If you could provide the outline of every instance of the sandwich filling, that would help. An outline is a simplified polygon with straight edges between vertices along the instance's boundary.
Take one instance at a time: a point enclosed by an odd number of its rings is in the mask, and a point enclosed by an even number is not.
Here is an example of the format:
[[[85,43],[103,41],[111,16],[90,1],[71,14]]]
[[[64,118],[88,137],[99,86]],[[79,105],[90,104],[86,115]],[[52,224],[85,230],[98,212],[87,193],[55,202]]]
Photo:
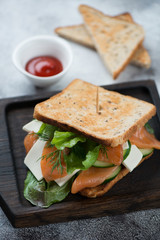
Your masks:
[[[63,200],[67,196],[70,191],[73,194],[80,192],[87,188],[93,188],[111,181],[126,167],[130,172],[139,164],[142,158],[152,153],[154,149],[160,149],[160,142],[155,138],[153,130],[148,123],[144,127],[140,127],[132,136],[128,141],[115,147],[107,146],[100,144],[85,137],[72,132],[66,132],[59,128],[42,122],[37,120],[34,120],[22,128],[28,132],[28,135],[24,138],[24,143],[27,155],[24,161],[29,170],[25,183],[24,195],[32,204],[44,207],[48,207],[52,204]],[[40,141],[41,147],[41,151],[37,147]]]

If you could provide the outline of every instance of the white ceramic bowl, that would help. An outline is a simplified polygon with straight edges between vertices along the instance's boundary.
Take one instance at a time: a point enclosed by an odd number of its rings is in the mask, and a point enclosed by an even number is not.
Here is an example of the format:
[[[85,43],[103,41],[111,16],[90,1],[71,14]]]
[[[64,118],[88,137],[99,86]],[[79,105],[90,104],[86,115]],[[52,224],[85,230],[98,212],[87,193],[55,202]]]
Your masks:
[[[43,36],[38,36],[32,37],[24,41],[17,46],[13,53],[12,59],[14,64],[18,70],[26,76],[32,81],[34,85],[41,87],[46,87],[55,83],[56,81],[61,79],[70,67],[72,60],[72,52],[68,42],[58,37],[42,35]],[[25,70],[26,63],[31,59],[40,56],[52,56],[60,60],[63,66],[63,71],[58,74],[48,77],[42,77],[36,76],[31,74]]]

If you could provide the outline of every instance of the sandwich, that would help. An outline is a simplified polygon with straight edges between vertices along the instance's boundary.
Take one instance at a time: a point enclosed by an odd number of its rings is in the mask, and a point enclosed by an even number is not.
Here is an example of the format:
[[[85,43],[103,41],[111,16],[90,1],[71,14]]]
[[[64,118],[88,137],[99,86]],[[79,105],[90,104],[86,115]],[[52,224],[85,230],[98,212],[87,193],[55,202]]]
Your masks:
[[[33,116],[34,120],[26,124],[22,129],[28,132],[24,140],[24,143],[27,154],[24,161],[29,170],[26,177],[24,187],[24,194],[25,198],[35,205],[43,207],[48,207],[54,203],[59,202],[65,199],[69,193],[74,194],[78,193],[84,196],[91,198],[99,197],[103,195],[121,179],[153,154],[154,149],[160,149],[160,142],[155,138],[153,129],[148,122],[156,113],[156,107],[152,104],[141,100],[99,87],[79,79],[75,79],[61,92],[35,106]]]

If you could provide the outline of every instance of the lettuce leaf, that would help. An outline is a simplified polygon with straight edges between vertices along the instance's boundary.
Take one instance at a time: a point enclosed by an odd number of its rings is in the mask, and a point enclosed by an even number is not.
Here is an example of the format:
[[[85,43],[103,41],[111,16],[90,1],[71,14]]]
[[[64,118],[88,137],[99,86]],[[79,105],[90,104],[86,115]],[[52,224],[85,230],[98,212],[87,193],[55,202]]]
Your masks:
[[[66,132],[60,131],[58,127],[43,123],[40,129],[37,134],[40,138],[46,141],[50,140],[52,145],[56,145],[55,146],[58,150],[62,150],[66,147],[71,148],[79,142],[85,142],[86,140],[87,139],[83,136],[80,136],[75,133],[70,132]]]
[[[30,202],[34,205],[41,207],[46,208],[52,205],[53,203],[60,202],[66,198],[70,191],[71,187],[74,177],[71,179],[61,187],[54,182],[54,181],[47,183],[44,179],[40,181],[38,181],[30,171],[28,171],[27,176],[24,183],[24,197]]]
[[[64,159],[66,163],[67,167],[67,172],[68,174],[72,174],[76,169],[85,170],[85,168],[83,164],[82,163],[84,159],[85,158],[80,158],[82,157],[78,155],[72,150],[70,154],[68,155],[64,155]]]
[[[70,174],[75,170],[78,169],[83,170],[87,169],[92,166],[97,159],[98,158],[99,150],[101,146],[101,145],[96,146],[98,145],[96,143],[92,141],[87,139],[85,143],[80,142],[75,145],[71,150],[71,151],[68,156],[64,154],[64,159],[66,163],[67,167],[67,173]]]
[[[51,140],[53,138],[54,134],[54,133],[58,128],[55,126],[53,126],[49,124],[43,123],[40,128],[37,134],[40,138],[46,141]]]
[[[77,134],[70,132],[65,132],[55,131],[54,134],[54,136],[51,142],[51,144],[55,145],[55,146],[58,150],[62,150],[66,147],[71,148],[77,144],[77,142],[85,142],[86,140],[86,138],[82,136],[78,136]]]
[[[86,159],[81,163],[84,165],[85,169],[88,169],[89,168],[94,164],[98,157],[99,152],[101,145],[97,146],[91,150],[89,151],[88,152],[86,156]]]

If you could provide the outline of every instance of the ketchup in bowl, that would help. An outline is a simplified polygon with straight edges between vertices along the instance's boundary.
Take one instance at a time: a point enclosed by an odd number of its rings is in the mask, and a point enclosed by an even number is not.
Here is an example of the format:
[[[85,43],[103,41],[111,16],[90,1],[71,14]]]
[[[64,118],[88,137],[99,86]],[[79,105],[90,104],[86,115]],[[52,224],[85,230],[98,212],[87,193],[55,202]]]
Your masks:
[[[38,57],[32,58],[32,59],[28,61],[25,67],[25,70],[31,74],[36,76],[43,77],[49,77],[55,75],[59,73],[63,70],[63,68],[62,64],[57,58],[48,56],[40,56]]]

